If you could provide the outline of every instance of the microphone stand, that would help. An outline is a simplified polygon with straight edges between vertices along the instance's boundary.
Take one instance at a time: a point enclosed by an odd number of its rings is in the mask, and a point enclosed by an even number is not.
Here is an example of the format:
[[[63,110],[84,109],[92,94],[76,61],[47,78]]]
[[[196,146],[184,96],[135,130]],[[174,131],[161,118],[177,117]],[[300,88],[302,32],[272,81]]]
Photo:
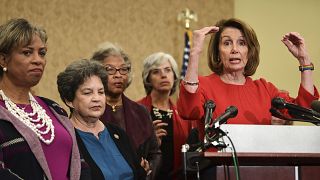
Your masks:
[[[227,135],[228,134],[219,128],[221,127],[218,127],[214,129],[209,131],[206,131],[205,136],[204,143],[200,143],[198,148],[194,151],[190,151],[191,148],[192,150],[192,145],[186,144],[182,145],[181,151],[183,158],[183,172],[184,180],[187,180],[188,176],[188,170],[192,171],[196,171],[197,175],[197,179],[200,179],[200,170],[210,165],[210,160],[202,157],[201,155],[202,153],[203,152],[211,147],[214,147],[218,149],[226,148],[228,146],[223,142],[218,140],[222,137]]]

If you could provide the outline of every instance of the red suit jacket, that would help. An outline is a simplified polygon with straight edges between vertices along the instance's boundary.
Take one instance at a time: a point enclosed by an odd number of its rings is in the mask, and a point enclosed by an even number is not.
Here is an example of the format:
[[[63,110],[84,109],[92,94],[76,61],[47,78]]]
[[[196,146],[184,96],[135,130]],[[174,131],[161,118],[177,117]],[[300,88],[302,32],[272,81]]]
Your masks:
[[[268,82],[264,79],[253,80],[249,77],[246,77],[246,81],[244,85],[239,85],[227,84],[222,81],[219,76],[214,73],[210,75],[206,76],[199,76],[199,85],[197,91],[194,93],[189,93],[182,84],[180,87],[180,94],[177,103],[179,114],[185,119],[197,119],[197,124],[200,134],[200,138],[203,138],[204,132],[204,122],[201,120],[204,115],[204,111],[203,104],[209,99],[215,101],[216,107],[212,117],[215,118],[223,113],[228,106],[232,105],[238,107],[238,115],[234,118],[229,119],[226,123],[231,124],[271,124],[271,114],[269,111],[271,107],[271,102],[274,97],[282,97],[288,102],[294,103],[306,107],[310,107],[311,102],[319,98],[319,93],[315,87],[315,94],[313,95],[308,92],[300,85],[298,96],[295,98],[290,97],[287,92],[281,91],[275,87],[272,83]]]
[[[173,140],[174,146],[174,175],[178,170],[182,168],[182,167],[181,146],[186,143],[186,141],[189,131],[191,128],[191,122],[187,121],[184,121],[179,115],[175,105],[173,103],[170,98],[170,109],[173,110],[173,130],[174,134],[173,136],[174,142]],[[152,104],[152,100],[150,95],[148,95],[137,102],[147,107],[147,108],[151,113]]]

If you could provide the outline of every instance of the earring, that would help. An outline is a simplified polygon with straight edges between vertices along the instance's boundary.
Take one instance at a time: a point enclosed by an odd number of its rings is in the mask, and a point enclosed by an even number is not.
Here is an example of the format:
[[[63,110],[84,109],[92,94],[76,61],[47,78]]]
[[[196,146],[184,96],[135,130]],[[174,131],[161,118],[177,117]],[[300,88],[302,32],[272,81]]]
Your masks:
[[[5,67],[3,67],[3,71],[6,72],[7,70],[7,68]]]

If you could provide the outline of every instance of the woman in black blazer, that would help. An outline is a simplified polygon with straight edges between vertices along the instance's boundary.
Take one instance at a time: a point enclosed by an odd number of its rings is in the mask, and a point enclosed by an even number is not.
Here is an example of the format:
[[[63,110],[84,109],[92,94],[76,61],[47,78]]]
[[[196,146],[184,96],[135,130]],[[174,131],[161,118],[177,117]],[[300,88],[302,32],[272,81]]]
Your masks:
[[[70,119],[75,128],[77,140],[80,152],[84,159],[90,167],[91,171],[92,179],[145,179],[149,166],[148,162],[144,159],[140,160],[131,145],[128,136],[123,130],[116,126],[109,124],[104,124],[99,120],[105,109],[105,91],[107,84],[107,75],[103,66],[96,62],[85,60],[80,60],[72,63],[61,73],[58,76],[57,84],[61,99],[63,100],[70,109]]]

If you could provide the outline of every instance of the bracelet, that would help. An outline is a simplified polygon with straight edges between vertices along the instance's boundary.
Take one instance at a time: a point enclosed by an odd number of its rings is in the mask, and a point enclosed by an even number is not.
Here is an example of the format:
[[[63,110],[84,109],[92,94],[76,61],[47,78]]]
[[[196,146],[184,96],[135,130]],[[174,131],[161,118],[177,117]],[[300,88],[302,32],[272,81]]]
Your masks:
[[[311,64],[307,65],[300,65],[299,67],[299,71],[304,72],[302,71],[309,70],[314,70],[314,66],[312,62]]]
[[[193,82],[187,81],[183,79],[182,82],[183,80],[183,85],[196,86],[200,85],[199,84],[199,81],[195,82]]]

